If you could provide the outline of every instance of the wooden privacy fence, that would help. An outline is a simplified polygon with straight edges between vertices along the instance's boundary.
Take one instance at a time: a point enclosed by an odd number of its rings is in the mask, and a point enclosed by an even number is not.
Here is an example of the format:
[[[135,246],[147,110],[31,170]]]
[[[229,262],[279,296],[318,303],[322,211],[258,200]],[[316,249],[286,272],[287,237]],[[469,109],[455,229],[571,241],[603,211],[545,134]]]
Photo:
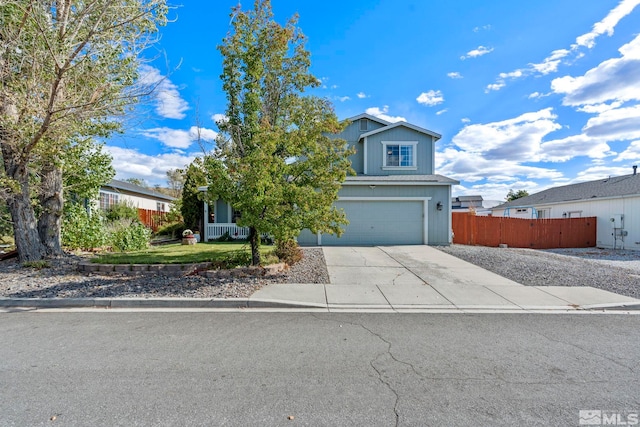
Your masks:
[[[145,225],[153,230],[153,232],[156,232],[158,228],[164,221],[166,214],[166,212],[161,211],[149,210],[138,208],[138,216],[141,222]]]
[[[506,244],[511,247],[541,249],[594,247],[596,243],[596,217],[558,219],[524,219],[504,217],[480,216],[470,215],[466,213],[452,213],[452,227],[454,234],[453,242],[458,244],[496,247],[500,244]]]

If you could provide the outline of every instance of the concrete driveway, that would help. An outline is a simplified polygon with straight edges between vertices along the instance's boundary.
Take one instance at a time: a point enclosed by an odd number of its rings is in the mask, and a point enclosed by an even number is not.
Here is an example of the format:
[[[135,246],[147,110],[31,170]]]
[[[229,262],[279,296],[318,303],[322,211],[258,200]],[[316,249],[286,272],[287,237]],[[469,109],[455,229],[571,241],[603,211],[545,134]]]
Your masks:
[[[250,299],[306,304],[317,307],[325,307],[333,311],[373,308],[395,310],[425,309],[432,310],[460,310],[487,309],[520,311],[525,310],[562,310],[639,304],[638,300],[598,289],[586,287],[531,287],[522,285],[429,246],[417,245],[411,246],[353,247],[322,247],[331,283],[326,285],[291,285],[283,284],[269,285],[255,293]]]

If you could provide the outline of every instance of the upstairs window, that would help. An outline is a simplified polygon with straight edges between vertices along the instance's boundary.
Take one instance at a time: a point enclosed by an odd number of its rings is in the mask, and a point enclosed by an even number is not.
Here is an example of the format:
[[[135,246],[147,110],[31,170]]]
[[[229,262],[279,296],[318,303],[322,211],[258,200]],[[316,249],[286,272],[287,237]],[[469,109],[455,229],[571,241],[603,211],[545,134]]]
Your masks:
[[[165,210],[165,203],[159,202],[157,202],[157,206],[156,210],[159,211],[164,212]]]
[[[417,169],[416,156],[417,142],[383,142],[383,169]]]
[[[368,119],[364,118],[362,119],[360,119],[360,131],[367,131],[368,129]]]

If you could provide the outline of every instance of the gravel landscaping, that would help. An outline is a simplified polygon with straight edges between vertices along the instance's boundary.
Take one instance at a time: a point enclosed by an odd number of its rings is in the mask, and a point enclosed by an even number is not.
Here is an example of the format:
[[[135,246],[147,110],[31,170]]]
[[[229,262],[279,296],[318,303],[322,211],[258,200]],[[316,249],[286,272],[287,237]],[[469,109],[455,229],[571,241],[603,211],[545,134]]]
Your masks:
[[[302,260],[283,273],[269,277],[211,278],[196,275],[179,277],[154,276],[82,274],[77,271],[77,264],[87,257],[72,255],[50,261],[51,268],[38,269],[21,267],[15,259],[0,262],[0,297],[19,298],[86,298],[143,297],[246,298],[266,284],[275,283],[330,283],[322,250],[317,248],[303,248],[304,256]]]
[[[453,245],[438,247],[442,251],[527,286],[589,286],[640,299],[640,251],[610,250],[596,248],[539,250],[512,248],[499,248],[476,246]]]

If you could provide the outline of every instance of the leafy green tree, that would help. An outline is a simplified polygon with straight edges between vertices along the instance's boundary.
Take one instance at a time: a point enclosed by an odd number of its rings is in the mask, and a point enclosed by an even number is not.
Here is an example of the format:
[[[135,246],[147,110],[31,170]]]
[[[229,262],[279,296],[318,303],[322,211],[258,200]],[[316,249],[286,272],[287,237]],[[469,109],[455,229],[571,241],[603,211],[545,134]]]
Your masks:
[[[237,7],[232,10],[233,29],[218,47],[223,57],[223,73],[221,77],[227,98],[226,120],[218,123],[221,132],[215,153],[205,158],[210,198],[221,197],[242,214],[237,224],[248,227],[253,266],[259,264],[260,234],[266,233],[283,242],[297,236],[302,229],[342,234],[342,226],[348,223],[344,214],[333,206],[342,183],[351,169],[345,141],[329,137],[345,128],[338,120],[329,101],[304,94],[305,89],[319,86],[319,80],[310,73],[310,54],[305,48],[306,38],[297,26],[297,16],[293,17],[283,26],[274,21],[270,0],[255,0],[253,10],[246,12]]]
[[[514,192],[514,190],[510,189],[506,197],[507,202],[511,201],[528,196],[529,196],[529,193],[525,190],[519,190]]]
[[[21,262],[37,260],[49,255],[60,255],[60,244],[52,241],[60,238],[60,216],[63,206],[63,154],[74,141],[82,137],[105,137],[120,128],[120,121],[113,120],[114,116],[125,114],[135,102],[151,88],[136,86],[140,52],[155,41],[156,26],[165,23],[166,0],[93,0],[88,2],[77,0],[1,0],[0,6],[0,146],[4,168],[0,172],[0,187],[7,190],[5,197],[13,222],[15,240]],[[33,194],[37,195],[37,211],[32,204]]]
[[[202,221],[203,207],[202,195],[198,188],[207,185],[206,176],[203,167],[203,163],[201,158],[196,158],[187,168],[184,174],[184,183],[182,191],[182,199],[180,203],[180,208],[185,227],[192,230],[199,229]]]

